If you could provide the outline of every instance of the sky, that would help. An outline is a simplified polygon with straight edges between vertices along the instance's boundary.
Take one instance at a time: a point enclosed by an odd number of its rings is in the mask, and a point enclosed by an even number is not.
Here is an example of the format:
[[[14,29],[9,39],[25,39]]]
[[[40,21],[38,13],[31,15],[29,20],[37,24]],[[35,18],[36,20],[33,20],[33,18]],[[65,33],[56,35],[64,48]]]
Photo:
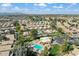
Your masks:
[[[16,12],[28,14],[79,14],[79,3],[0,3],[0,13],[3,12],[1,13],[6,12],[10,13],[9,12],[13,13]]]

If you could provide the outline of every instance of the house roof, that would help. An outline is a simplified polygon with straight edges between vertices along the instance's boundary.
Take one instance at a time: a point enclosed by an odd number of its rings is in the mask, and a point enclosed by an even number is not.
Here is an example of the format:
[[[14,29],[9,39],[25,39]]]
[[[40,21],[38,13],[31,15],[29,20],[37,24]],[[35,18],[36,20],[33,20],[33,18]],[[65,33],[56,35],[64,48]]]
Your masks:
[[[56,37],[55,39],[54,37],[53,44],[63,44],[64,42],[64,38],[59,37]]]

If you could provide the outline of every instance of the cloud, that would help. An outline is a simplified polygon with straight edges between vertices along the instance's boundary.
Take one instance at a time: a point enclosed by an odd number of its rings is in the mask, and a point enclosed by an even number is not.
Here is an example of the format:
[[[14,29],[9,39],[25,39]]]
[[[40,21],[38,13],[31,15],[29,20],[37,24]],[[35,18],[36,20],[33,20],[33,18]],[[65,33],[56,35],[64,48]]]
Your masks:
[[[22,12],[29,11],[31,9],[25,8],[21,8],[17,6],[16,5],[13,9],[12,7],[12,11]]]
[[[70,3],[68,7],[66,7],[66,9],[73,8],[73,6],[74,6],[78,3]]]
[[[33,4],[36,6],[40,6],[44,7],[48,6],[44,3],[37,3]]]
[[[11,4],[1,4],[1,8],[0,9],[1,11],[0,12],[24,12],[30,10],[27,8],[22,8],[18,6],[15,6]]]
[[[51,11],[51,9],[47,8],[46,11]]]
[[[1,3],[0,6],[0,11],[1,9],[0,13],[1,12],[11,11],[11,7],[14,6],[10,3]]]
[[[16,6],[12,9],[16,10],[20,10],[22,9]]]
[[[53,6],[53,8],[63,8],[63,6],[61,5],[59,6]]]
[[[76,5],[78,3],[71,3],[71,5]]]
[[[9,3],[8,3],[4,3],[0,5],[3,7],[9,7],[13,5]]]
[[[76,10],[72,10],[75,11],[79,11],[78,9],[74,9]]]

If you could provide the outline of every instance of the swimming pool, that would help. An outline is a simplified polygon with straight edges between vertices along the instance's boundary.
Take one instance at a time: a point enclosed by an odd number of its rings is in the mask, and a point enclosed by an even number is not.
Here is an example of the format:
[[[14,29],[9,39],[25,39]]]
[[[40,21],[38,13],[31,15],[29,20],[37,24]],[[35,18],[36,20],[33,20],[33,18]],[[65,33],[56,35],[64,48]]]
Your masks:
[[[43,50],[43,46],[39,44],[35,44],[34,48],[38,50]]]

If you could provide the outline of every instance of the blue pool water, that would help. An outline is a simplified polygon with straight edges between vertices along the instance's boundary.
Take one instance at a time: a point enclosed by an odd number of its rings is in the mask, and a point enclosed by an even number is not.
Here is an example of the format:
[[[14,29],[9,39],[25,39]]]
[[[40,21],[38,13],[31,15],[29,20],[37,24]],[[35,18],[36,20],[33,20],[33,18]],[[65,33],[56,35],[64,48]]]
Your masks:
[[[36,48],[38,50],[42,50],[43,48],[43,46],[39,44],[37,44],[33,47]]]

